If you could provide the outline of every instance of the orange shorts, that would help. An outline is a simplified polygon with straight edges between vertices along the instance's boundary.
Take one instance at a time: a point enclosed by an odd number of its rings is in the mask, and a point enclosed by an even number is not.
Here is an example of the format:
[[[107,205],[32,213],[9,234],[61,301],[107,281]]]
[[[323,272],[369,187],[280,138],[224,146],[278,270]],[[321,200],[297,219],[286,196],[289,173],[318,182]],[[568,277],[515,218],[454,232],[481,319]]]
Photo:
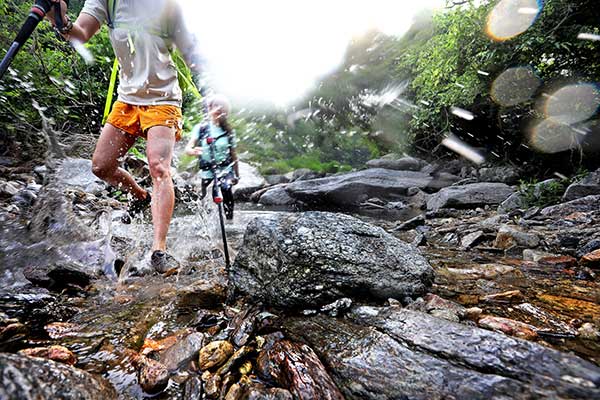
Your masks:
[[[175,128],[175,136],[177,141],[181,139],[183,119],[182,117],[181,108],[170,105],[155,105],[145,106],[131,105],[116,100],[106,122],[123,131],[132,135],[147,138],[147,131],[154,126],[165,126]]]

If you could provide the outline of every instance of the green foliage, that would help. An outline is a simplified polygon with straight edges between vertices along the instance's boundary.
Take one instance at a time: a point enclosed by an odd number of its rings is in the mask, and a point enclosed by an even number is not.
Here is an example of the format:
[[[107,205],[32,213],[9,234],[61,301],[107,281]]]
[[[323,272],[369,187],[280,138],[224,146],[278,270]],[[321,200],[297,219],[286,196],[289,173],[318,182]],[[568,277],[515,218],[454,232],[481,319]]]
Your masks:
[[[47,22],[42,22],[15,58],[9,71],[0,84],[0,142],[4,142],[7,146],[1,146],[3,155],[10,154],[18,154],[25,159],[40,157],[36,148],[44,139],[35,134],[41,129],[41,112],[48,118],[52,118],[55,129],[62,132],[61,142],[71,147],[73,153],[81,152],[90,154],[90,146],[99,132],[101,119],[100,111],[106,95],[107,78],[112,60],[112,50],[105,30],[101,31],[87,46],[94,56],[96,62],[92,65],[86,65],[82,58],[66,43],[57,37]],[[27,16],[32,3],[13,0],[0,1],[0,49],[8,49],[18,30]],[[80,7],[81,3],[73,6]]]
[[[520,180],[518,192],[521,196],[524,207],[539,207],[541,208],[560,203],[561,202],[561,198],[570,182],[567,180],[552,180],[548,182],[539,182],[535,179],[531,179],[527,181]]]

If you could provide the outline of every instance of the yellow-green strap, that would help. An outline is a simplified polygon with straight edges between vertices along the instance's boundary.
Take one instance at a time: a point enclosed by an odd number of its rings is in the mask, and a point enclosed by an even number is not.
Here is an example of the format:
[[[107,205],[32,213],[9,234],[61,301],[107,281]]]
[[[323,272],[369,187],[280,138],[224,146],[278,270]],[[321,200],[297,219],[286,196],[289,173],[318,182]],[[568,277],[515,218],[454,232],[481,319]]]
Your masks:
[[[117,75],[119,65],[117,57],[115,58],[112,69],[111,75],[108,92],[107,94],[104,112],[102,123],[104,125],[107,119],[111,109],[114,90],[115,90]]]

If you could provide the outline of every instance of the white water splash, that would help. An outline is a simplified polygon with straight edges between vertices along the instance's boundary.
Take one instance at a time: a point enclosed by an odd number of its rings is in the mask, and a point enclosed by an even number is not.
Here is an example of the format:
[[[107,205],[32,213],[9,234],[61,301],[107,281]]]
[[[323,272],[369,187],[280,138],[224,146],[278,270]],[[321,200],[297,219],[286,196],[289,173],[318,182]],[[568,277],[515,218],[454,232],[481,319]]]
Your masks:
[[[470,146],[459,139],[452,135],[446,138],[442,141],[442,145],[464,157],[469,160],[477,164],[482,164],[485,160],[485,158]]]

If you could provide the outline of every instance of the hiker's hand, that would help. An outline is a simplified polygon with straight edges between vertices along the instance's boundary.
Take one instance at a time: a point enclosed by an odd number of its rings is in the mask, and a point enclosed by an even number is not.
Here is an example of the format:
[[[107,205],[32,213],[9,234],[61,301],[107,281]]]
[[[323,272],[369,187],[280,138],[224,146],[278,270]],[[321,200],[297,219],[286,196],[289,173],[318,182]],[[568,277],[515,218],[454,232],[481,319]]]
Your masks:
[[[64,0],[50,0],[51,3],[53,3],[53,7],[48,11],[45,18],[49,20],[53,27],[54,25],[55,27],[55,12],[54,3],[58,3],[60,1],[61,7],[61,11],[63,23],[64,26],[67,26],[69,19],[67,15],[66,16],[67,8],[67,4]]]
[[[236,176],[231,180],[231,184],[234,185],[238,184],[240,179],[238,176]]]
[[[190,149],[189,150],[188,154],[192,156],[200,156],[202,153],[202,147],[194,147]]]

